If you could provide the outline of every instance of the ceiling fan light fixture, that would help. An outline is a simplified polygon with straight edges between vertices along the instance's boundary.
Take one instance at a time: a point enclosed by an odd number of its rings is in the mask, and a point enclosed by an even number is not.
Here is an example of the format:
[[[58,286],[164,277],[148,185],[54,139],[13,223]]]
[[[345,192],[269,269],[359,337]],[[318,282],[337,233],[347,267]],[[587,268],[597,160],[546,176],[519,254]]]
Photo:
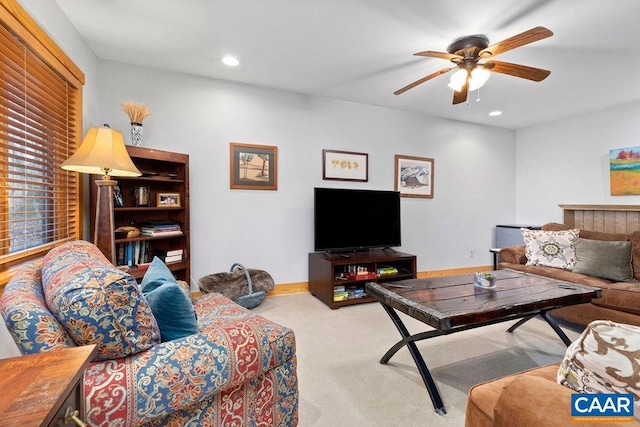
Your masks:
[[[490,76],[490,72],[484,68],[480,67],[477,67],[472,70],[471,75],[469,82],[469,90],[472,91],[476,90],[483,86],[488,80]]]
[[[457,92],[461,90],[467,77],[468,73],[466,69],[458,69],[455,73],[451,75],[450,81],[448,85],[450,88]]]
[[[469,79],[469,91],[474,91],[482,87],[488,80],[491,72],[482,67],[476,67],[471,71]],[[448,86],[458,93],[462,88],[469,72],[465,69],[460,69],[451,76]]]

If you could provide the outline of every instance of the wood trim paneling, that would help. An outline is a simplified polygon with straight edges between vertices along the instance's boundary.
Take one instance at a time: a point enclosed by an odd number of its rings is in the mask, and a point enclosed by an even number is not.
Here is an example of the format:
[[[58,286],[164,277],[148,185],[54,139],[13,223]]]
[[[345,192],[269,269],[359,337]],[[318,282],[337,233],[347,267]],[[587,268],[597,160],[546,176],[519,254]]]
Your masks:
[[[580,211],[640,211],[640,205],[579,205],[563,204],[557,205],[565,210]]]
[[[292,282],[294,283],[277,284],[273,290],[267,292],[267,296],[271,296],[289,294],[301,293],[305,292],[309,292],[309,287],[308,282]]]
[[[581,229],[601,232],[629,234],[640,229],[640,205],[566,205],[562,204],[558,206],[563,209],[563,222],[568,225]]]

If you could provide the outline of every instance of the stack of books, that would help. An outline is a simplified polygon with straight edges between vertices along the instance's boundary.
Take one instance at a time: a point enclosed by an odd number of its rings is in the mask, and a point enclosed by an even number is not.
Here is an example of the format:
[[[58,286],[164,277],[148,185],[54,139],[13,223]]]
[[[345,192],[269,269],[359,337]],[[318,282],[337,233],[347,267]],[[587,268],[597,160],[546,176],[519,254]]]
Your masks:
[[[154,256],[156,256],[162,260],[166,263],[182,261],[183,257],[184,251],[183,249],[173,249],[169,250],[161,249],[154,249]]]
[[[141,232],[142,235],[156,237],[163,237],[182,234],[181,223],[174,221],[148,221],[140,224]]]
[[[337,285],[339,286],[334,286],[334,290],[333,299],[334,302],[343,301],[347,299],[348,298],[348,294],[345,288],[345,286]]]

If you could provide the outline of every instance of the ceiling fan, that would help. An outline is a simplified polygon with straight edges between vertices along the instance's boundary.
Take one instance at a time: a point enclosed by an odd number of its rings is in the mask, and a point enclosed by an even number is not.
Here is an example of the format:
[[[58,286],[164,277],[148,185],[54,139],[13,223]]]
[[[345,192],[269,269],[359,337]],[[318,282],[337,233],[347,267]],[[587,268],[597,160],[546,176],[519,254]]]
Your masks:
[[[543,80],[549,75],[551,71],[507,62],[489,60],[483,63],[479,63],[480,60],[491,58],[508,51],[552,36],[553,32],[544,27],[538,26],[489,46],[489,40],[483,35],[476,35],[463,37],[456,40],[447,48],[447,52],[426,51],[415,53],[416,56],[434,57],[448,60],[455,64],[455,66],[443,69],[426,76],[394,92],[394,94],[398,95],[423,83],[457,68],[457,72],[452,75],[449,85],[454,91],[453,104],[458,104],[466,101],[469,92],[480,88],[487,80],[491,72],[501,73],[538,82]]]

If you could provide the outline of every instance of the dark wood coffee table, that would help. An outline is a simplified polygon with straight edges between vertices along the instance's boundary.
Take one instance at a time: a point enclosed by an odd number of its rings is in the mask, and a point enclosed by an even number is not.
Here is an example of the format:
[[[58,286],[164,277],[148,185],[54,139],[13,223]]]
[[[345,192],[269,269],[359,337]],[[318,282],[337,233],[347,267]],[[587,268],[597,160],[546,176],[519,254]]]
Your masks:
[[[391,318],[402,337],[381,359],[379,363],[386,364],[399,349],[406,346],[411,354],[426,386],[437,414],[445,415],[446,411],[437,387],[415,343],[417,341],[500,322],[516,319],[521,319],[509,328],[507,332],[512,332],[521,325],[539,314],[551,327],[568,347],[571,341],[547,312],[556,308],[589,302],[593,299],[601,296],[601,289],[518,272],[511,270],[500,270],[492,273],[496,276],[497,286],[493,289],[479,288],[473,285],[473,274],[426,279],[413,279],[379,284],[371,282],[366,284],[366,292],[377,299]],[[411,335],[403,323],[395,310],[398,310],[436,329]]]

